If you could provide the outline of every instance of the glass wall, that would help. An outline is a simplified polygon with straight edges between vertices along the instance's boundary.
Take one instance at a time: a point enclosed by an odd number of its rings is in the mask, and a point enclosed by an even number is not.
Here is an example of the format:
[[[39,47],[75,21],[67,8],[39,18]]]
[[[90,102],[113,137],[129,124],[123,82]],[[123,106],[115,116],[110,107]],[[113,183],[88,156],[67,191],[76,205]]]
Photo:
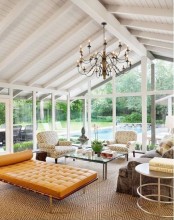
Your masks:
[[[6,104],[0,100],[0,152],[2,152],[6,151]]]
[[[57,100],[55,106],[55,128],[58,133],[60,139],[67,139],[67,103],[64,101]]]
[[[98,99],[92,99],[91,106],[91,122],[92,126],[91,131],[92,131],[91,136],[92,140],[98,139],[99,140],[104,141],[112,139],[112,130],[113,132],[112,125],[112,99],[110,98],[102,98]]]
[[[137,66],[124,74],[120,75],[121,76],[116,77],[116,92],[121,93],[139,92],[141,91],[141,66]]]
[[[141,101],[141,97],[137,96],[133,96],[131,97],[120,97],[116,98],[116,117],[117,121],[116,126],[116,130],[119,131],[125,130],[129,131],[131,130],[136,132],[137,134],[137,150],[139,150],[141,149],[142,139],[142,116]]]
[[[50,94],[37,93],[36,104],[36,110],[37,128],[37,132],[46,131],[48,131],[52,129],[52,107],[51,94],[49,93]]]
[[[33,105],[32,92],[26,92],[26,95],[24,91],[23,90],[23,94],[21,97],[20,94],[13,99],[13,142],[14,152],[21,151],[27,149],[33,149]],[[12,93],[16,94],[20,91],[16,90],[13,90],[15,91]]]

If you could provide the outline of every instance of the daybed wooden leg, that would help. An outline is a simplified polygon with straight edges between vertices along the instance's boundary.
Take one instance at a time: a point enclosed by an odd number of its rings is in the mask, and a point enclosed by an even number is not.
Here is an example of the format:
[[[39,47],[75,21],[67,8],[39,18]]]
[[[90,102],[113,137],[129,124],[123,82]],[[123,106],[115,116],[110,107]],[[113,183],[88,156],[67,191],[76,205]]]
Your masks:
[[[57,165],[57,158],[55,158],[55,162]]]
[[[50,213],[52,213],[52,196],[49,197],[50,203]]]
[[[128,160],[128,154],[126,154],[127,162]]]
[[[83,189],[83,193],[84,195],[86,191],[86,187],[84,187]]]

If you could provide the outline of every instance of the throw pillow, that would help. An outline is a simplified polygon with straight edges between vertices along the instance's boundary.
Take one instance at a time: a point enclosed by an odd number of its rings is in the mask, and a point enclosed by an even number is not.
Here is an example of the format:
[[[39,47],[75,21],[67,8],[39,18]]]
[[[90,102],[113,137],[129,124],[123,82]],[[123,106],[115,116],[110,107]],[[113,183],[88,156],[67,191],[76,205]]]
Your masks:
[[[169,140],[163,140],[156,149],[156,153],[157,152],[161,155],[162,155],[167,151],[173,146],[173,142]]]

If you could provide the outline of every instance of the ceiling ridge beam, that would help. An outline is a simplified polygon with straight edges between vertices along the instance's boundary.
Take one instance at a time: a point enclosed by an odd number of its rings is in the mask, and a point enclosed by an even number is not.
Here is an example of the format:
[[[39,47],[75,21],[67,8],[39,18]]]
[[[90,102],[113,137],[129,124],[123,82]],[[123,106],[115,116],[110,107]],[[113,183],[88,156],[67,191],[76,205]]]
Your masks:
[[[142,29],[142,28],[154,30],[167,31],[172,33],[173,31],[173,25],[171,24],[167,24],[157,23],[144,21],[140,21],[125,19],[120,19],[120,23],[125,26],[128,27],[134,28],[138,28]]]
[[[43,36],[45,32],[46,32],[51,28],[52,28],[56,21],[68,11],[72,5],[70,2],[67,2],[58,10],[45,22],[37,29],[30,35],[15,49],[3,60],[1,61],[0,66],[0,72],[1,72],[12,62],[22,53],[27,49],[36,41],[41,37]],[[13,78],[9,80],[12,82]]]
[[[20,0],[14,7],[1,22],[0,25],[0,35],[12,24],[15,22],[15,21],[25,9],[26,8],[32,3],[32,1]]]
[[[109,12],[106,9],[98,0],[87,0],[89,1],[83,0],[71,0],[72,2],[80,8],[86,13],[93,18],[96,22],[100,24],[103,22],[107,22],[107,24],[106,29],[115,36],[119,39],[120,39],[138,54],[141,56],[146,56],[147,52],[145,47],[141,44],[138,41],[134,36],[132,36],[128,30],[120,24],[120,22],[116,19],[114,15],[113,15]]]
[[[172,8],[168,9],[169,8],[158,8],[140,7],[116,5],[110,4],[105,6],[108,11],[114,14],[121,14],[136,15],[145,16],[162,17],[166,17],[173,18],[173,12]]]
[[[137,37],[146,39],[150,39],[158,41],[169,42],[173,42],[173,35],[167,34],[151,33],[149,32],[137,30],[130,30],[131,34]]]
[[[81,23],[71,30],[65,34],[64,34],[52,45],[42,53],[33,60],[22,69],[13,75],[9,80],[10,83],[12,83],[18,80],[20,77],[30,73],[35,66],[40,62],[47,59],[47,57],[49,57],[51,53],[55,52],[60,45],[64,44],[69,40],[75,36],[78,32],[79,31],[91,22],[91,20],[88,16],[88,18],[85,18]],[[34,80],[31,80],[29,83],[29,85],[33,85],[35,83]],[[36,80],[40,79],[38,78],[40,77],[36,76]]]

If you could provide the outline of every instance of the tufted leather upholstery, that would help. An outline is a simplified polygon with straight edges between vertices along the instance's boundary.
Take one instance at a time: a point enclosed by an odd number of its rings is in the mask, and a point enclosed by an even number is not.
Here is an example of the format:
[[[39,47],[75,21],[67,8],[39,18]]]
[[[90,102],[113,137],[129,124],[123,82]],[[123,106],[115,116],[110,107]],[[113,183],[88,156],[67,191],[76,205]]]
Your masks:
[[[37,134],[37,136],[38,146],[41,151],[46,151],[48,156],[56,159],[63,156],[68,153],[73,152],[77,149],[71,145],[73,144],[69,141],[59,141],[57,132],[55,131],[45,131]]]
[[[128,160],[128,153],[134,151],[135,149],[135,145],[137,138],[137,133],[133,131],[117,131],[115,135],[115,140],[111,141],[107,141],[107,146],[111,149],[109,150],[125,153],[127,154],[127,158]]]
[[[50,164],[39,161],[35,161],[30,159],[28,160],[24,160],[23,162],[19,162],[14,164],[1,166],[0,171],[0,179],[6,182],[29,189],[42,193],[46,195],[52,196],[55,198],[61,199],[65,197],[78,189],[88,184],[93,181],[97,178],[97,173],[94,171],[72,167],[71,166],[56,164]],[[1,160],[1,155],[0,158]]]

